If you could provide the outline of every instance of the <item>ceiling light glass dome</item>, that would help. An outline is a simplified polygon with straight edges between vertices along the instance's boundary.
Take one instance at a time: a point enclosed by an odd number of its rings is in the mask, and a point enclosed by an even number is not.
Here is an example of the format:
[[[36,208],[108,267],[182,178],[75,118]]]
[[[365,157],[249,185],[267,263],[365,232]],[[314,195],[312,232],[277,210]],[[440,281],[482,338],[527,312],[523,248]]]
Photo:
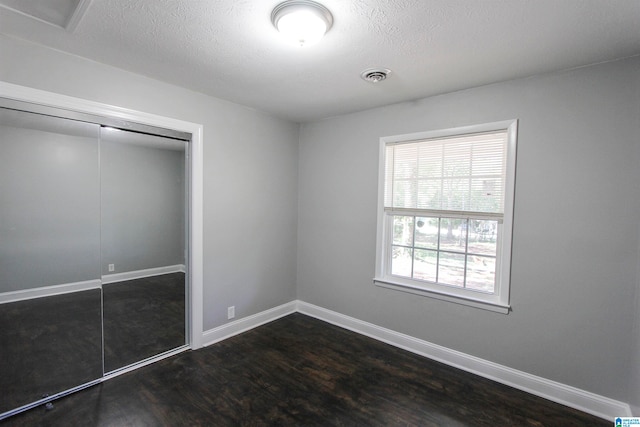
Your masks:
[[[275,7],[271,15],[271,19],[274,26],[282,34],[293,42],[301,46],[309,45],[318,42],[331,27],[333,23],[333,18],[329,10],[322,5],[313,1],[299,0],[290,0],[282,3]]]

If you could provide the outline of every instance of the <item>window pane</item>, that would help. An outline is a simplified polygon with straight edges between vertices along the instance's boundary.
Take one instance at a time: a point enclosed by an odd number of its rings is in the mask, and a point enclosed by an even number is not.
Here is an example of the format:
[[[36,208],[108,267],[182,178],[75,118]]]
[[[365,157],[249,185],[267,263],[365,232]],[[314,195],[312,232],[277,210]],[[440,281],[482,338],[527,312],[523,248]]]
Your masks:
[[[402,276],[407,277],[411,277],[412,263],[412,254],[413,250],[409,248],[399,247],[394,246],[392,249],[391,272],[392,275]]]
[[[472,174],[476,176],[483,175],[500,175],[504,174],[506,160],[504,147],[507,136],[505,132],[497,132],[492,134],[486,134],[473,143],[473,167]]]
[[[496,263],[495,258],[470,255],[467,258],[467,275],[466,288],[490,293],[494,293],[495,281],[495,269]]]
[[[470,200],[469,178],[445,178],[443,181],[442,209],[449,210],[465,211],[469,210]]]
[[[413,246],[413,235],[414,231],[413,227],[414,221],[414,217],[410,216],[393,216],[393,245]]]
[[[465,252],[466,244],[467,220],[463,219],[447,218],[442,218],[440,225],[440,249],[445,250],[450,250],[458,252]]]
[[[469,134],[388,146],[386,150],[385,177],[385,206],[389,206],[410,208],[492,212],[503,212],[506,165],[506,130],[489,133]]]
[[[399,179],[416,178],[417,176],[418,158],[418,146],[415,144],[403,144],[394,146],[394,179]]]
[[[443,146],[441,142],[434,143],[426,143],[418,144],[418,162],[419,166],[418,171],[418,176],[421,178],[439,178],[442,176]]]
[[[484,212],[492,212],[499,213],[503,211],[503,185],[501,177],[484,177],[482,178],[473,178],[471,181],[471,200],[469,209],[473,211]]]
[[[434,282],[436,281],[437,265],[437,251],[415,249],[414,269],[414,273],[413,275],[415,279],[425,280]]]
[[[393,185],[393,206],[403,208],[415,208],[417,203],[416,196],[417,198],[417,193],[416,189],[417,183],[415,180],[402,180],[400,181],[395,181]]]
[[[471,144],[463,138],[458,139],[460,140],[451,139],[445,142],[444,143],[444,152],[443,175],[447,177],[454,177],[469,176],[471,171]]]
[[[442,180],[438,179],[434,180],[422,180],[418,181],[417,208],[422,209],[442,209]]]
[[[439,218],[420,217],[416,217],[416,222],[415,245],[416,247],[437,249],[438,241]]]
[[[464,285],[464,273],[465,255],[463,254],[440,253],[438,276],[438,282],[440,283],[463,287]]]
[[[468,250],[469,253],[496,256],[497,246],[497,229],[498,225],[497,221],[479,220],[471,220],[471,234],[469,235]]]

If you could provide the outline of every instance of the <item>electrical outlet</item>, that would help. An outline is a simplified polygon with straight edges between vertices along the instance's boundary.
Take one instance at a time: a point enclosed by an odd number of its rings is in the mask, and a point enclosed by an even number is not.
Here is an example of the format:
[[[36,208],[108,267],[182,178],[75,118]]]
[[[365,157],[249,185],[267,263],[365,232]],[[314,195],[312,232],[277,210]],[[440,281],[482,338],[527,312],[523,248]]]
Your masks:
[[[232,306],[228,307],[228,319],[233,319],[235,316],[235,306]]]
[[[108,271],[110,272],[114,272],[115,270],[115,265],[113,264],[109,264],[108,267]]]

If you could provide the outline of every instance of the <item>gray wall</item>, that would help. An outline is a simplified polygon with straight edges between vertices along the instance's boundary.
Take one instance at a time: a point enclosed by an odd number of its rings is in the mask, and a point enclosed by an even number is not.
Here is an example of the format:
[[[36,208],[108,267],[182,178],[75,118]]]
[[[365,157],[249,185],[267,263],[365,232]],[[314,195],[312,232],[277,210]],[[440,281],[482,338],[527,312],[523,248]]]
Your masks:
[[[185,264],[185,160],[184,143],[177,144],[182,150],[172,149],[175,144],[166,144],[167,138],[122,131],[105,130],[101,132],[100,156],[101,170],[101,209],[102,275]],[[114,272],[108,272],[108,264],[114,264]]]
[[[226,322],[226,307],[235,305],[237,319],[296,299],[297,162],[298,125],[242,106],[210,97],[108,66],[0,35],[0,80],[8,82],[140,111],[204,124],[204,329],[208,330]]]
[[[638,149],[637,90],[640,60],[636,59],[501,83],[305,124],[301,128],[299,170],[298,299],[487,360],[626,402],[632,400],[629,373],[638,369],[638,358],[633,359],[634,300],[637,288],[639,190],[640,174]],[[512,313],[505,315],[374,286],[378,157],[379,137],[497,121],[519,118],[519,132],[514,223],[511,292]]]
[[[100,202],[98,156],[98,126],[7,110],[0,110],[0,292],[4,292],[99,279],[100,237],[99,216]]]
[[[630,383],[629,402],[632,407],[632,412],[634,416],[640,416],[640,282],[639,280],[638,289],[636,293],[635,310],[634,333],[633,338],[634,346],[632,356],[632,368],[630,374]],[[639,270],[640,268],[640,257],[638,262]]]
[[[635,302],[635,307],[634,334],[632,339],[634,346],[632,361],[632,368],[630,374],[630,403],[632,406],[633,415],[640,416],[640,237],[639,240],[639,255],[636,262],[637,268],[637,286]],[[636,141],[636,158],[640,158],[640,73],[636,73],[635,90],[632,85],[630,89],[637,101],[635,108],[635,121],[638,130],[635,137]],[[637,226],[638,235],[640,236],[640,220]],[[636,189],[640,189],[640,182],[636,181]]]

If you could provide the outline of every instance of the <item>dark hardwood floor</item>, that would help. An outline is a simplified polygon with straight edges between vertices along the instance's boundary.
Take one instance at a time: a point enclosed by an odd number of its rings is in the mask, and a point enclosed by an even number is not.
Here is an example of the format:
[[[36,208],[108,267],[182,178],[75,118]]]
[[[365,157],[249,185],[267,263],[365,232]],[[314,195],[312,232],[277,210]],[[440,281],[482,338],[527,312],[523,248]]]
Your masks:
[[[251,426],[272,425],[327,426],[608,426],[612,423],[433,361],[300,314],[294,314],[198,351],[189,351],[115,378],[54,402],[54,409],[37,408],[0,422],[2,426]]]

